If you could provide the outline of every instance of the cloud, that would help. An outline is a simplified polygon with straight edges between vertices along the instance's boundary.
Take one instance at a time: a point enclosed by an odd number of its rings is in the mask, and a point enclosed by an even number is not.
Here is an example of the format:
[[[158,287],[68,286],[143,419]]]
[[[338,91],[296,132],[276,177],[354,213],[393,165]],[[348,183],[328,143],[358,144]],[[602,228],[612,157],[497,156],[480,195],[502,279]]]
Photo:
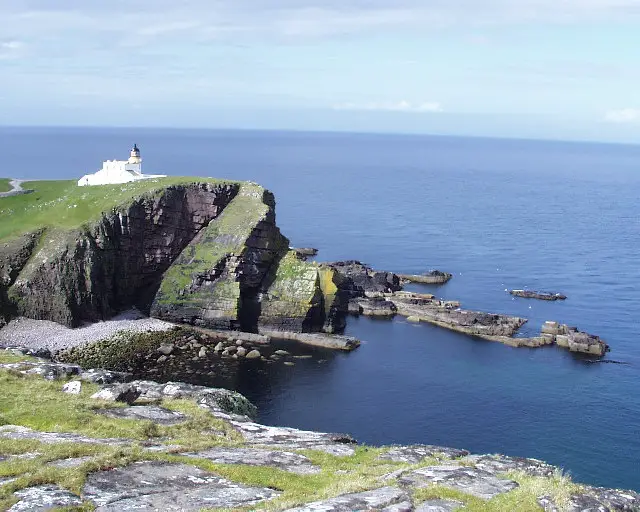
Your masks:
[[[606,113],[605,118],[606,122],[617,123],[640,123],[640,109],[628,108],[623,109],[611,110]]]
[[[76,0],[30,0],[21,2],[0,2],[0,33],[13,37],[47,38],[53,34],[62,37],[77,37],[81,35],[96,37],[106,33],[110,42],[139,37],[145,41],[170,38],[179,41],[184,39],[205,40],[225,38],[237,41],[239,37],[250,39],[278,38],[289,40],[342,36],[388,29],[405,29],[422,30],[448,26],[476,27],[527,22],[557,23],[590,20],[640,18],[640,3],[636,0],[470,0],[294,0],[181,0],[112,0],[108,2],[91,2]]]
[[[341,103],[332,106],[333,110],[364,111],[376,111],[399,112],[434,113],[443,111],[441,104],[437,102],[429,102],[413,103],[403,100],[396,102],[382,102],[360,103]]]
[[[22,41],[14,40],[0,40],[0,60],[4,60],[18,58],[21,50],[23,49],[25,45]]]

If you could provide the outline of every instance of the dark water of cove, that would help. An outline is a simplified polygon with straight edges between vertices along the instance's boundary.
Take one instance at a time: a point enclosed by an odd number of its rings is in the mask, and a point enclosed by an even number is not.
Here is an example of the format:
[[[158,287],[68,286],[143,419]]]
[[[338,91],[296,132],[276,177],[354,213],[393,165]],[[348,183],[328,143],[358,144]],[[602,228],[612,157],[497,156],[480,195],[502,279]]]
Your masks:
[[[315,352],[313,358],[295,360],[295,366],[274,365],[264,368],[242,364],[201,382],[223,384],[239,390],[259,406],[261,422],[312,429],[349,432],[364,443],[430,443],[540,458],[567,468],[579,481],[640,490],[640,161],[640,146],[630,146],[438,137],[264,132],[125,129],[0,129],[0,176],[46,179],[74,178],[97,169],[104,158],[123,158],[134,141],[141,147],[146,172],[256,180],[276,193],[278,224],[294,245],[319,247],[321,260],[357,258],[377,268],[409,273],[437,268],[455,273],[453,281],[441,288],[419,288],[463,303],[464,307],[526,316],[530,320],[523,333],[535,333],[545,320],[558,320],[602,336],[613,348],[608,358],[629,364],[590,364],[558,348],[515,349],[424,325],[350,318],[347,333],[365,341],[351,354]],[[511,298],[504,290],[525,287],[563,292],[569,297],[566,302],[550,303]]]

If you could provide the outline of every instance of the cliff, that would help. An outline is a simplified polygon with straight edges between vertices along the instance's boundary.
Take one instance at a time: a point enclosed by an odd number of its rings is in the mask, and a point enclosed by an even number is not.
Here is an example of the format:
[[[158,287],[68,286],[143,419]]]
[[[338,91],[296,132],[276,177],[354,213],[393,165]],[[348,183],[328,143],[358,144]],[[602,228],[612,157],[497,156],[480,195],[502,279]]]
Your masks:
[[[333,274],[313,264],[300,261],[289,251],[288,240],[280,233],[275,220],[275,200],[270,192],[255,184],[211,180],[167,179],[124,185],[77,188],[38,183],[34,194],[17,198],[4,198],[14,207],[0,212],[7,221],[23,228],[23,232],[4,234],[0,229],[0,306],[4,320],[14,315],[51,320],[69,326],[78,326],[85,322],[109,319],[117,313],[134,306],[159,318],[207,327],[256,331],[261,327],[272,329],[333,332],[343,327],[346,305],[332,284]],[[44,196],[49,215],[28,216]],[[67,211],[79,208],[87,213],[70,216]],[[59,198],[53,197],[53,190],[57,190]]]

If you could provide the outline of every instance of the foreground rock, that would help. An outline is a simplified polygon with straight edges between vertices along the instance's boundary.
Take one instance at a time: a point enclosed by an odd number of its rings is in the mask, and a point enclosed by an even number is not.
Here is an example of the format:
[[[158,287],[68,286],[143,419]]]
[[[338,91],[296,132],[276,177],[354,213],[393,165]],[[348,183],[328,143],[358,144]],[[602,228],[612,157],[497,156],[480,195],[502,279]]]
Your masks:
[[[565,295],[558,293],[546,292],[542,292],[526,290],[511,290],[509,293],[514,296],[525,298],[529,298],[549,301],[566,300],[567,297]]]
[[[422,462],[425,458],[448,459],[455,459],[469,455],[469,451],[465,450],[439,446],[429,445],[413,445],[409,446],[402,446],[392,447],[387,451],[379,456],[379,460],[389,460],[394,462],[416,464]]]
[[[188,418],[183,414],[156,406],[143,406],[139,405],[125,408],[100,409],[96,413],[113,418],[135,420],[147,420],[159,425],[170,426],[179,424],[184,422]]]
[[[423,468],[403,475],[398,480],[401,484],[414,487],[427,487],[431,485],[439,485],[463,492],[484,499],[490,499],[500,494],[506,493],[518,487],[517,483],[513,481],[496,477],[493,473],[481,469],[464,466],[452,465],[442,465]]]
[[[292,428],[267,426],[255,423],[232,421],[231,423],[240,433],[248,444],[263,445],[288,449],[309,449],[321,451],[337,456],[350,456],[354,454],[356,441],[350,436],[342,434],[335,434],[301,430]]]
[[[579,331],[577,328],[551,321],[546,321],[542,328],[542,335],[562,348],[566,348],[571,351],[602,357],[610,350],[609,346],[598,336]]]
[[[124,439],[110,438],[93,438],[79,434],[71,433],[41,432],[25,427],[13,425],[0,426],[0,439],[21,440],[36,440],[42,443],[48,444],[69,443],[79,443],[109,445],[124,445],[128,444],[128,440]]]
[[[516,471],[521,471],[531,476],[544,477],[550,477],[561,470],[558,468],[536,459],[516,457],[512,457],[503,455],[471,455],[461,459],[464,464],[472,464],[476,467],[489,472],[498,473],[504,473]]]
[[[280,494],[276,491],[268,488],[251,487],[232,482],[192,466],[157,462],[138,462],[127,467],[90,474],[83,490],[83,497],[96,505],[98,511],[158,510],[167,511],[197,511],[203,508],[233,508],[254,505],[265,500],[272,499]]]
[[[375,490],[358,493],[347,494],[326,500],[313,502],[303,506],[289,509],[285,512],[349,512],[361,510],[374,511],[381,511],[410,512],[414,510],[410,496],[404,491],[395,487],[384,487]]]
[[[98,511],[156,510],[181,511],[222,508],[233,510],[248,508],[281,497],[286,500],[268,505],[276,511],[291,506],[288,493],[292,488],[290,481],[302,482],[322,471],[317,490],[328,495],[327,499],[308,503],[297,497],[297,506],[288,510],[303,512],[350,512],[356,510],[388,512],[447,512],[460,509],[470,497],[488,501],[497,496],[513,507],[505,510],[518,510],[523,498],[508,493],[532,483],[542,490],[536,499],[542,510],[583,512],[640,510],[640,496],[635,492],[579,486],[567,487],[568,509],[565,502],[555,503],[558,485],[568,485],[568,478],[558,479],[559,469],[537,460],[499,455],[469,455],[466,450],[430,445],[393,446],[377,455],[376,462],[380,467],[362,468],[362,459],[349,457],[355,454],[356,443],[350,436],[263,425],[253,422],[246,416],[222,411],[220,400],[229,399],[226,409],[238,411],[237,405],[249,401],[237,394],[178,383],[163,384],[147,381],[131,382],[147,401],[175,397],[196,399],[204,409],[225,422],[224,430],[207,428],[203,433],[200,421],[187,421],[189,413],[177,413],[156,405],[128,406],[94,411],[119,419],[148,421],[170,427],[162,432],[165,437],[146,440],[93,438],[72,432],[40,432],[26,427],[5,425],[0,427],[0,440],[28,441],[29,452],[0,456],[0,465],[20,459],[24,463],[40,464],[36,457],[46,456],[48,444],[91,444],[90,455],[45,460],[47,475],[56,475],[54,468],[76,471],[87,477],[78,495],[53,483],[24,488],[17,473],[0,480],[0,486],[10,485],[16,502],[9,511],[46,510],[56,507],[95,506]],[[208,448],[191,448],[180,445],[189,428],[194,428],[199,442],[212,441]],[[369,490],[337,493],[336,488],[361,489],[362,471],[377,468],[381,473],[373,479],[367,479]],[[137,462],[121,459],[118,463],[100,461],[101,454],[109,453],[115,445],[119,455],[136,454]],[[339,457],[345,476],[335,477],[335,462],[330,458],[295,451],[318,450]],[[207,462],[221,465],[229,470],[224,476],[198,468]],[[420,502],[416,490],[424,488],[439,497]],[[262,480],[267,474],[276,484],[274,489],[248,483]],[[181,455],[180,462],[152,460],[167,453]],[[172,439],[170,425],[184,422]],[[441,488],[457,491],[456,500],[447,499],[448,493]],[[274,470],[292,473],[288,478],[280,477]],[[523,508],[536,507],[529,497]],[[359,455],[366,457],[368,448],[359,448]]]
[[[229,448],[222,447],[194,453],[186,453],[185,455],[209,460],[215,463],[224,464],[241,464],[255,466],[267,466],[293,473],[303,475],[316,474],[320,472],[320,467],[313,465],[309,459],[302,455],[285,451],[278,451],[250,448]]]
[[[40,485],[42,486],[31,487],[14,493],[20,500],[8,510],[11,512],[36,511],[52,510],[58,508],[78,506],[82,504],[82,499],[66,490],[54,485]]]

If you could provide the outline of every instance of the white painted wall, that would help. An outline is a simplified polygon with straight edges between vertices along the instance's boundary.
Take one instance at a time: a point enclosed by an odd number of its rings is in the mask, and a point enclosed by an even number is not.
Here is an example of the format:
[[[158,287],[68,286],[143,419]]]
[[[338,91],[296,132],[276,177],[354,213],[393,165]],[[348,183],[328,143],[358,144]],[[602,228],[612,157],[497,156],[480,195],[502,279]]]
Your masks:
[[[126,183],[145,179],[166,177],[166,175],[144,175],[141,171],[141,163],[130,163],[126,161],[109,160],[104,162],[102,169],[95,173],[86,175],[78,180],[78,186],[86,186],[112,184]]]

